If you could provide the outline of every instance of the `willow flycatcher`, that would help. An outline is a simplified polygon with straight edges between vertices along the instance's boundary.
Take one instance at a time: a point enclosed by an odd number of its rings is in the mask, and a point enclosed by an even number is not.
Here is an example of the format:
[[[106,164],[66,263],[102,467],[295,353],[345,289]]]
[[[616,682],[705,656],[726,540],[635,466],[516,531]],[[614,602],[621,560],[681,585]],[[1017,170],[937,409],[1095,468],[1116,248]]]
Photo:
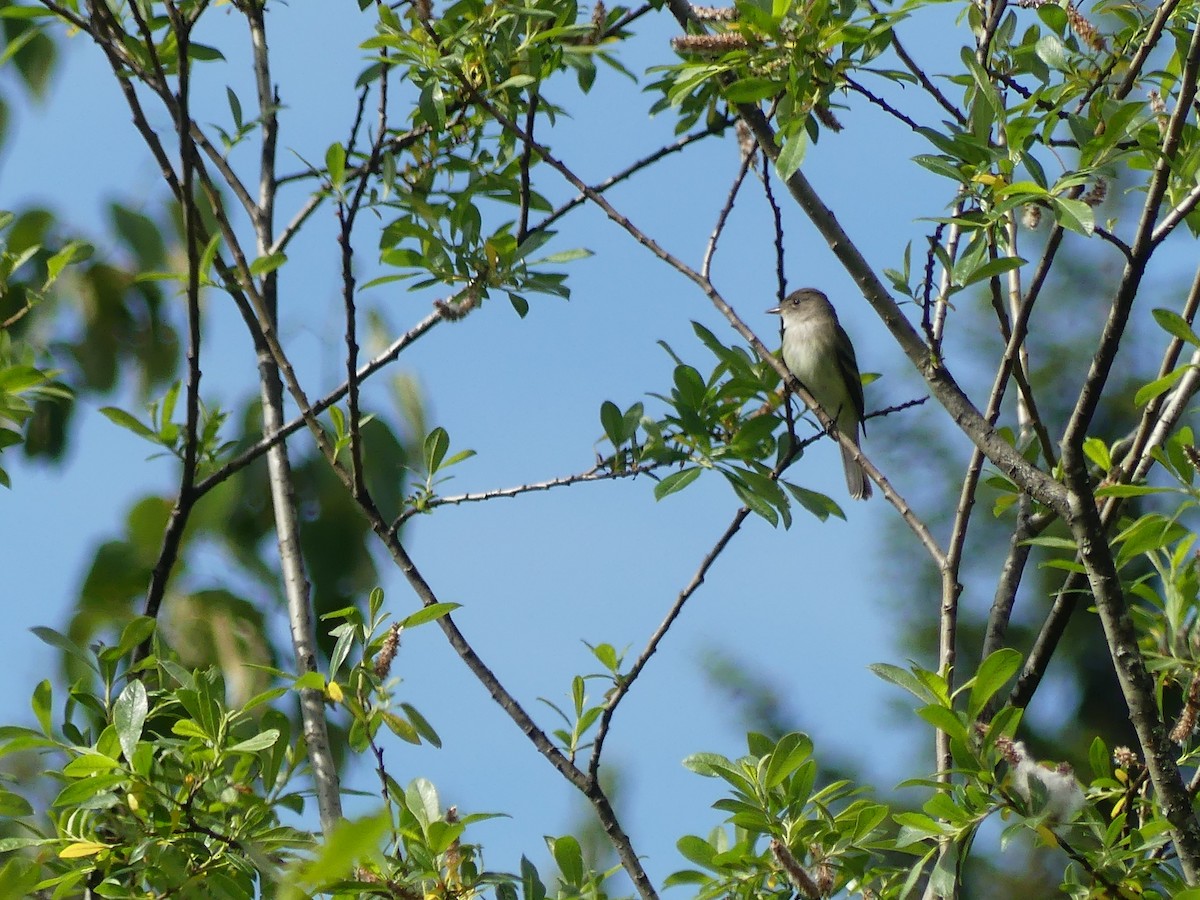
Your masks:
[[[814,288],[803,288],[788,295],[781,305],[766,311],[781,315],[783,326],[782,357],[787,367],[834,422],[838,431],[850,438],[855,447],[859,446],[859,426],[864,417],[863,391],[854,349],[846,332],[840,325],[834,308],[824,293]],[[853,499],[868,499],[872,493],[871,484],[847,447],[842,444],[841,449],[847,487]]]

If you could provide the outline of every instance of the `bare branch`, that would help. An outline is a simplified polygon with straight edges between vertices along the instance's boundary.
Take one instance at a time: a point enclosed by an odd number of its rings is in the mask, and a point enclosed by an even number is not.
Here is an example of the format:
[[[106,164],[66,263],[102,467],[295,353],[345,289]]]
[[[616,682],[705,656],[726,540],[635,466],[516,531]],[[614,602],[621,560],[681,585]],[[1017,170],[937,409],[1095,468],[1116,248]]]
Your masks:
[[[706,279],[711,279],[711,268],[718,242],[734,205],[738,193],[753,161],[753,153],[743,153],[741,164],[728,193],[726,200],[719,214],[715,225],[709,238],[700,269],[701,276]]]
[[[1158,6],[1146,36],[1139,45],[1128,65],[1128,69],[1122,82],[1115,90],[1113,96],[1117,100],[1124,99],[1132,89],[1140,75],[1149,55],[1157,44],[1165,26],[1180,0],[1164,0]]]
[[[848,76],[843,76],[843,79],[851,90],[861,95],[871,103],[898,120],[914,131],[919,132],[922,126],[905,114],[894,107],[881,97],[872,92],[864,86]]]
[[[458,505],[507,497],[514,497],[529,493],[540,492],[575,484],[628,478],[647,473],[662,467],[666,463],[653,463],[632,467],[626,470],[602,470],[597,467],[585,472],[511,487],[447,496],[430,498],[421,508],[410,506],[404,510],[390,526],[390,531],[394,533],[404,522],[416,515],[422,514],[441,506]]]
[[[621,676],[606,700],[593,743],[587,773],[590,782],[598,784],[598,771],[605,742],[617,707],[633,685],[682,611],[687,601],[703,583],[709,570],[737,533],[750,513],[749,507],[741,507],[713,546],[703,559],[693,577],[681,591],[643,650],[628,672]]]
[[[901,43],[893,31],[891,39],[892,48],[900,60],[927,93],[960,125],[966,122],[964,114],[944,96],[942,92],[934,85],[925,72],[913,59]],[[876,8],[872,4],[871,10],[877,12]]]
[[[728,122],[719,122],[685,135],[673,142],[660,148],[631,164],[624,169],[601,182],[591,188],[596,194],[601,194],[668,155],[678,152],[698,141],[712,136],[728,126]],[[531,230],[536,231],[544,230],[568,212],[586,202],[588,198],[587,193],[581,192],[552,212]]]

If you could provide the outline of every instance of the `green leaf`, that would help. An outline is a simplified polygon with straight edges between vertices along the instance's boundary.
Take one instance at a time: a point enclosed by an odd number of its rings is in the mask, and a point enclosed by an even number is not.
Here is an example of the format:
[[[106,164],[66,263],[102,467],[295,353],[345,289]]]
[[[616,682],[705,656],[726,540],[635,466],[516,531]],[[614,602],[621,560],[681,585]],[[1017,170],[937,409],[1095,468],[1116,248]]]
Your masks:
[[[47,277],[42,287],[43,291],[47,290],[57,279],[67,265],[78,260],[85,260],[91,256],[93,252],[91,245],[81,241],[70,241],[60,250],[47,260]]]
[[[826,521],[831,515],[841,519],[845,520],[845,513],[837,503],[827,495],[806,489],[786,481],[781,481],[782,485],[803,508],[821,521]]]
[[[325,156],[326,167],[330,182],[335,190],[340,190],[344,182],[345,177],[346,155],[345,147],[341,143],[335,142],[328,147]]]
[[[967,710],[968,719],[974,720],[990,700],[1020,668],[1023,656],[1017,651],[1009,647],[994,652],[981,663],[971,686]]]
[[[811,741],[804,734],[792,733],[782,737],[771,754],[762,785],[769,790],[776,787],[808,760],[813,748]]]
[[[517,89],[525,87],[538,81],[535,77],[527,74],[518,74],[510,77],[496,86],[493,90],[497,92],[508,89]]]
[[[250,274],[255,277],[260,277],[278,269],[287,261],[287,257],[285,253],[279,252],[259,257],[252,262],[250,266]]]
[[[1090,437],[1084,440],[1083,450],[1088,459],[1095,465],[1106,472],[1112,469],[1113,463],[1111,454],[1107,445],[1102,439]]]
[[[195,720],[189,719],[178,719],[172,725],[172,733],[184,738],[197,738],[207,742],[209,739],[209,735]]]
[[[1052,69],[1061,70],[1068,66],[1068,56],[1060,38],[1052,34],[1046,34],[1037,41],[1035,51],[1038,57],[1042,60]]]
[[[563,263],[588,258],[594,255],[594,252],[585,248],[575,248],[567,250],[561,251],[530,262],[530,266],[544,263],[555,264]]]
[[[452,602],[439,602],[424,607],[408,616],[400,622],[401,627],[406,628],[415,627],[440,618],[461,607],[461,604]]]
[[[743,471],[735,473],[725,469],[722,474],[725,474],[736,494],[746,507],[769,522],[773,527],[777,527],[779,523],[779,511],[772,503],[772,499],[757,489],[757,485],[748,484]]]
[[[1092,742],[1089,748],[1089,761],[1094,778],[1109,778],[1112,773],[1112,758],[1103,740],[1098,736],[1093,738]]]
[[[611,644],[606,643],[602,643],[590,648],[596,659],[610,672],[615,673],[619,671],[620,664],[620,660],[615,649]]]
[[[228,752],[258,753],[257,752],[274,746],[279,739],[281,733],[276,729],[267,729],[253,737],[228,747]]]
[[[318,892],[316,886],[323,886],[348,877],[359,862],[376,854],[391,824],[390,815],[385,812],[354,821],[339,820],[318,847],[316,856],[296,863],[283,879],[285,884],[306,886],[313,889],[297,894],[294,890],[281,896],[296,897]]]
[[[43,680],[35,687],[32,699],[32,707],[40,727],[45,735],[50,736],[52,731],[51,707],[52,701],[52,686],[50,680]]]
[[[5,790],[0,790],[0,816],[9,819],[32,815],[34,810],[27,800],[19,795]]]
[[[417,745],[421,743],[420,735],[412,725],[404,718],[386,710],[378,709],[372,714],[379,717],[392,733],[403,740],[411,744]]]
[[[404,790],[405,804],[423,827],[427,827],[429,823],[441,818],[440,800],[436,789],[432,783],[423,778],[414,778]]]
[[[440,748],[442,744],[439,736],[435,730],[419,711],[409,703],[401,703],[400,707],[407,716],[409,721],[420,737],[436,748]]]
[[[123,756],[132,765],[136,748],[148,713],[148,702],[146,688],[140,679],[134,679],[129,682],[115,701],[113,709],[113,723],[116,729]]]
[[[432,430],[425,439],[423,448],[426,472],[431,475],[438,471],[449,448],[449,439],[447,431],[439,426]]]
[[[980,266],[966,276],[962,284],[965,287],[1021,267],[1027,261],[1019,257],[1007,257],[991,260]]]
[[[726,757],[713,753],[697,753],[686,757],[683,761],[684,767],[700,775],[707,777],[720,777],[723,771],[729,768],[730,762]]]
[[[194,43],[188,43],[188,57],[193,60],[208,61],[225,60],[224,56],[217,48],[202,44]]]
[[[776,169],[780,178],[785,181],[798,170],[805,157],[808,145],[807,133],[802,129],[787,138],[776,160]]]
[[[655,485],[654,494],[657,501],[685,488],[698,478],[701,473],[701,467],[693,466],[668,475]]]
[[[896,685],[908,691],[921,700],[927,702],[936,702],[938,698],[926,685],[911,672],[889,664],[878,663],[867,666],[871,671],[879,677]]]
[[[1193,367],[1189,365],[1179,366],[1163,377],[1142,386],[1135,394],[1133,401],[1135,407],[1140,407],[1174,387],[1177,382]]]
[[[723,88],[723,92],[727,100],[732,104],[747,103],[756,103],[773,96],[780,91],[780,86],[770,79],[755,77],[747,77],[738,80]]]
[[[1200,339],[1182,316],[1170,310],[1162,308],[1155,308],[1151,312],[1159,326],[1175,337],[1194,346],[1200,347]]]
[[[58,649],[77,659],[93,671],[98,671],[95,659],[67,637],[51,628],[43,626],[38,626],[31,629],[32,633],[45,643]]]
[[[567,835],[559,838],[547,838],[547,842],[552,855],[564,881],[569,885],[582,885],[584,877],[584,864],[580,844],[574,837]]]
[[[1104,486],[1096,489],[1095,496],[1099,498],[1108,497],[1117,497],[1124,498],[1139,497],[1173,492],[1171,488],[1141,485],[1117,484]]]
[[[716,852],[713,846],[698,836],[690,835],[685,835],[678,840],[676,845],[681,854],[689,861],[706,869],[715,870],[713,862]]]
[[[146,616],[138,616],[128,622],[123,630],[116,650],[118,656],[125,656],[144,641],[152,636],[157,626],[156,620]]]
[[[310,671],[294,679],[293,688],[297,690],[316,690],[324,692],[326,683],[324,675],[318,671]]]
[[[102,407],[99,411],[115,424],[132,432],[140,437],[152,440],[157,440],[156,432],[127,412],[115,407]]]
[[[128,780],[124,773],[111,773],[109,774],[99,774],[76,780],[69,784],[62,790],[52,803],[53,807],[71,807],[86,803],[93,803],[112,787],[125,784]]]
[[[939,730],[943,731],[953,739],[965,741],[967,736],[967,729],[960,717],[954,711],[939,703],[935,703],[919,708],[916,714]]]
[[[98,773],[109,772],[120,767],[119,761],[97,752],[89,752],[70,760],[63,768],[63,774],[71,778],[88,778]]]
[[[600,420],[606,435],[615,448],[622,444],[622,415],[618,407],[610,401],[606,400],[602,404],[600,411]]]
[[[1068,229],[1090,237],[1094,233],[1095,227],[1094,209],[1082,201],[1058,197],[1052,197],[1051,201],[1058,223]]]
[[[520,861],[521,884],[524,900],[545,900],[546,894],[545,887],[540,878],[536,868],[523,854]]]
[[[227,99],[233,121],[235,128],[241,130],[243,123],[243,117],[242,108],[239,99],[233,89],[227,86]]]

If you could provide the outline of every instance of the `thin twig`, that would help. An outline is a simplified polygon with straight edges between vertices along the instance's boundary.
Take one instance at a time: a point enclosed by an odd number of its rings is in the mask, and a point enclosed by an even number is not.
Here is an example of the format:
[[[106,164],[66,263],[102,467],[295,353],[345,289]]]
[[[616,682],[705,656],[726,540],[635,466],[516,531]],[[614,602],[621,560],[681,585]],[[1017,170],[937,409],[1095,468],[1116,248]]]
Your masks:
[[[589,782],[598,783],[598,772],[604,745],[616,710],[658,648],[689,599],[704,582],[708,572],[739,530],[751,511],[749,507],[743,506],[736,511],[731,521],[705,556],[691,579],[681,591],[641,653],[627,672],[617,678],[615,686],[607,698],[599,720],[587,771]],[[769,476],[774,481],[798,458],[805,447],[820,439],[818,434],[795,445],[775,466]]]
[[[628,671],[617,679],[614,689],[610,692],[600,717],[590,756],[587,773],[589,781],[598,783],[598,770],[604,745],[617,707],[638,678],[690,598],[703,583],[709,570],[739,530],[750,512],[749,507],[740,507],[714,545],[702,560],[693,577],[681,591],[641,653]]]
[[[623,470],[602,470],[597,467],[585,472],[504,488],[446,496],[433,497],[423,502],[421,506],[410,505],[397,517],[390,527],[390,531],[394,532],[406,521],[414,516],[428,512],[438,507],[485,501],[500,498],[510,498],[529,493],[540,492],[576,484],[630,478],[656,470],[668,463],[649,463]]]
[[[1147,261],[1155,246],[1153,235],[1160,205],[1169,185],[1171,169],[1178,149],[1182,132],[1189,116],[1189,107],[1197,89],[1196,78],[1200,70],[1200,26],[1194,30],[1181,76],[1177,106],[1169,121],[1160,156],[1151,178],[1143,210],[1131,248],[1131,253],[1113,300],[1086,379],[1063,436],[1063,445],[1080,449],[1100,401],[1100,395],[1112,368]]]
[[[926,92],[960,125],[965,124],[967,118],[954,104],[950,102],[929,78],[921,67],[917,65],[893,31],[891,39],[892,47],[897,56]],[[872,11],[878,12],[872,4]]]
[[[1173,231],[1175,227],[1194,211],[1200,203],[1200,183],[1197,183],[1175,206],[1171,208],[1154,229],[1151,238],[1151,243],[1155,247]]]
[[[764,164],[761,171],[761,177],[765,197],[772,212],[774,243],[776,263],[777,297],[779,303],[782,304],[787,294],[787,282],[785,272],[784,237],[782,210],[775,197],[771,182],[771,167]],[[780,324],[782,340],[782,318]]]
[[[1017,502],[1016,524],[1010,537],[1009,550],[999,576],[988,618],[980,657],[981,661],[1003,647],[1017,592],[1032,548],[1028,541],[1035,533],[1035,518],[1031,515],[1032,501],[1028,494],[1021,494]],[[1041,521],[1049,521],[1049,517],[1042,517]]]
[[[733,208],[737,196],[753,161],[753,152],[744,153],[738,171],[728,192],[706,246],[700,269],[701,276],[705,279],[711,279],[711,269],[718,242]]]
[[[157,619],[170,575],[177,562],[184,532],[198,496],[195,487],[197,474],[199,434],[201,329],[200,318],[200,222],[194,200],[195,148],[188,125],[190,121],[190,66],[180,65],[175,106],[181,170],[179,179],[187,269],[185,294],[188,341],[186,356],[187,370],[185,406],[184,443],[178,493],[163,534],[161,548],[148,582],[143,614]],[[190,40],[190,31],[173,6],[169,6],[172,27],[182,59],[186,59]],[[148,638],[133,653],[134,666],[149,652],[150,642]]]
[[[1128,95],[1139,77],[1149,55],[1156,45],[1179,0],[1164,0],[1158,6],[1146,36],[1131,59],[1123,81],[1115,90],[1113,96],[1114,100],[1122,100]]]
[[[667,156],[680,151],[698,141],[712,136],[728,126],[729,122],[720,122],[715,124],[708,124],[705,128],[686,134],[670,144],[665,145],[631,164],[624,169],[592,187],[591,190],[598,194],[603,194],[611,188]],[[580,192],[549,214],[531,230],[536,231],[544,230],[571,210],[587,202],[588,196],[585,192]]]
[[[1130,445],[1128,454],[1118,471],[1108,474],[1113,483],[1135,483],[1145,478],[1154,462],[1152,452],[1176,426],[1200,384],[1200,375],[1193,367],[1170,393],[1170,401],[1162,396],[1149,402]],[[1027,707],[1041,681],[1068,622],[1084,590],[1084,576],[1073,572],[1064,581],[1029,653],[1022,671],[1010,694],[1009,702],[1016,707]],[[1198,268],[1182,312],[1189,322],[1200,307],[1200,270]],[[1160,367],[1159,378],[1172,370],[1184,343],[1174,337],[1168,344]],[[1109,530],[1117,520],[1124,502],[1119,498],[1110,496],[1105,503],[1101,515],[1104,527]],[[1200,354],[1193,354],[1192,366],[1200,363]]]
[[[842,78],[850,89],[859,94],[888,114],[902,122],[913,131],[918,132],[923,128],[917,122],[865,87],[847,75],[843,75]]]
[[[940,359],[946,323],[951,304],[949,298],[953,280],[952,268],[957,257],[958,247],[962,234],[962,229],[957,220],[963,211],[965,200],[964,194],[960,190],[952,208],[950,225],[945,250],[945,259],[939,281],[938,294],[934,308],[932,326],[927,330],[930,334],[929,340],[931,349]],[[936,241],[931,241],[930,252],[931,260],[926,272],[931,270],[932,258],[935,254]],[[927,316],[929,308],[928,301],[924,308]]]

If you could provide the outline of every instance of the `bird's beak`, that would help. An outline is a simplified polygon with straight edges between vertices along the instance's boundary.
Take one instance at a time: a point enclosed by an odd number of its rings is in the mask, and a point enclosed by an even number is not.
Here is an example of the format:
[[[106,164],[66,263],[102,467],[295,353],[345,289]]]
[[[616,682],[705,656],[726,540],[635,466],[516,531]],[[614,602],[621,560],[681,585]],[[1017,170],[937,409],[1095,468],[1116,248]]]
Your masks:
[[[782,314],[782,310],[779,306],[765,310],[766,313],[771,314]]]

